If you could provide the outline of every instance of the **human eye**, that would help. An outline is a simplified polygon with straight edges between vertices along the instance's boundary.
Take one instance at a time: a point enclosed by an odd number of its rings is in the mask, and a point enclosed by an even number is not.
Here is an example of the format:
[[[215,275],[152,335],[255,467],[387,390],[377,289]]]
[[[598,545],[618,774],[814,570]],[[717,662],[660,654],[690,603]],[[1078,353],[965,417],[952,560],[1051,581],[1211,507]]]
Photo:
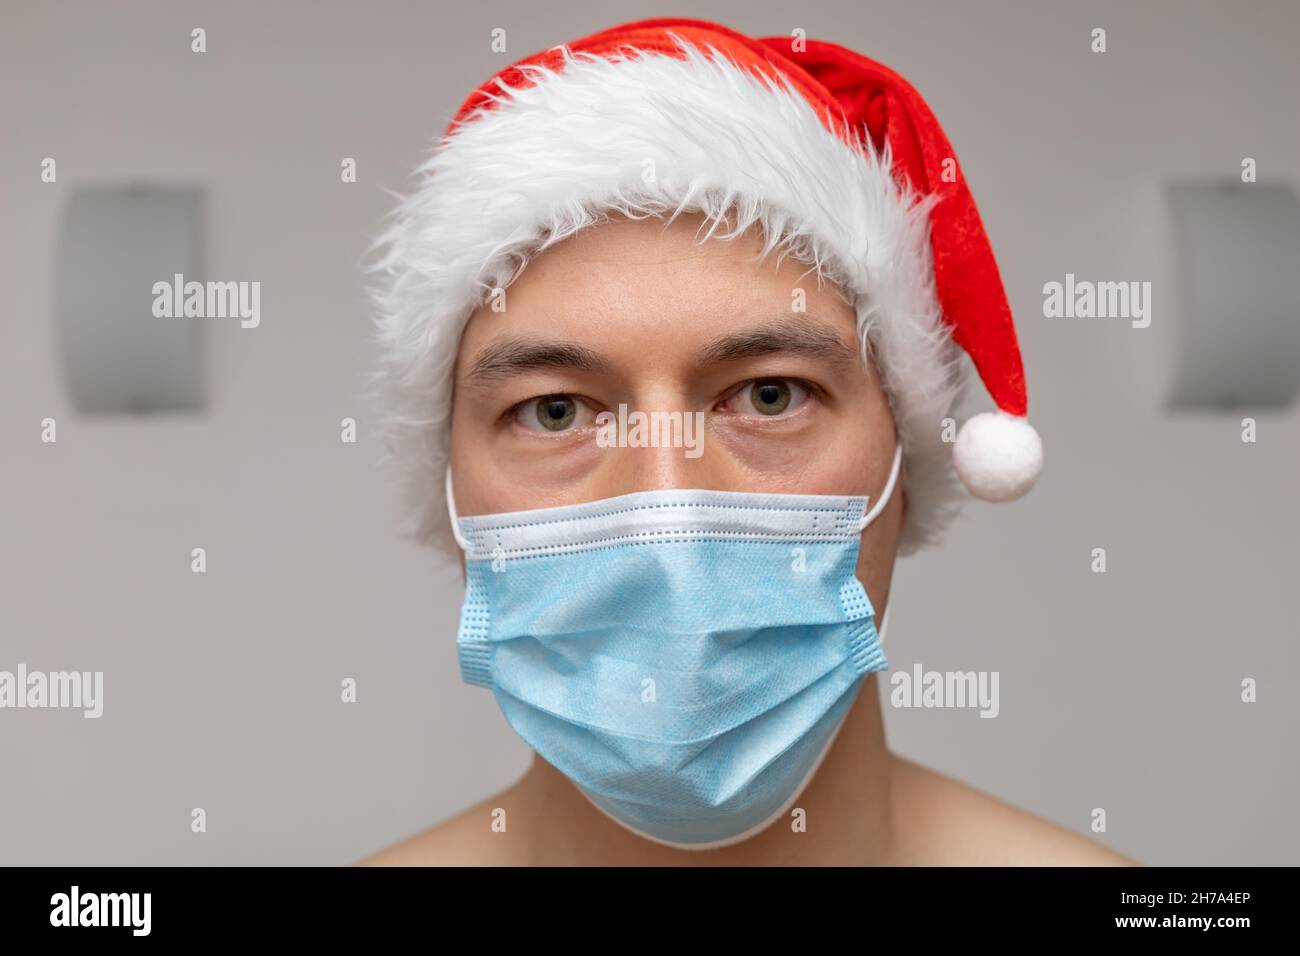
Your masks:
[[[589,404],[578,396],[567,394],[552,394],[526,399],[511,408],[513,420],[526,430],[545,435],[574,430],[591,424],[594,419],[594,413]]]
[[[779,418],[792,414],[811,398],[811,390],[807,384],[798,379],[778,377],[768,377],[749,380],[743,383],[722,402],[718,410],[756,417]]]

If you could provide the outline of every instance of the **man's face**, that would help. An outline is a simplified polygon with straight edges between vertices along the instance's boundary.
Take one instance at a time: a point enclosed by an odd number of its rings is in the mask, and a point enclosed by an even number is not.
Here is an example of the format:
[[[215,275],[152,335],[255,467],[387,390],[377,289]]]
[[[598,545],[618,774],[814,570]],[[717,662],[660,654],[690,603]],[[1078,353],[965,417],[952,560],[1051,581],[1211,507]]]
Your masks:
[[[891,412],[877,375],[860,357],[853,309],[794,258],[756,260],[763,243],[756,236],[698,242],[699,216],[683,216],[667,227],[662,220],[616,220],[587,229],[536,257],[508,290],[504,312],[482,307],[469,319],[458,354],[451,430],[454,490],[459,514],[474,515],[573,504],[640,491],[675,488],[784,493],[869,495],[873,503],[885,486],[896,440]],[[606,447],[598,440],[600,412],[618,415],[621,404],[630,412],[704,413],[698,452],[678,447]],[[864,535],[859,575],[880,612],[902,520],[903,496],[897,493]]]

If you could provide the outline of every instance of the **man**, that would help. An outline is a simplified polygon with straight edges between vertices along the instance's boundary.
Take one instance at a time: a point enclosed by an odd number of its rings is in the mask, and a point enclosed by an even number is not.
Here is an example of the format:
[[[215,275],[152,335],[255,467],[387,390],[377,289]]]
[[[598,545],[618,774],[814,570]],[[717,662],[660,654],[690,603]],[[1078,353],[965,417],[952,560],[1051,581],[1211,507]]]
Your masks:
[[[877,676],[888,667],[880,639],[895,556],[935,539],[952,511],[951,459],[968,491],[992,501],[1026,493],[1041,467],[1041,443],[1025,419],[1025,386],[1013,325],[986,236],[946,140],[920,96],[891,71],[834,45],[781,38],[759,41],[699,20],[658,20],[608,30],[513,66],[471,95],[384,239],[379,301],[388,438],[423,538],[463,549],[468,584],[458,643],[464,680],[490,688],[507,719],[538,755],[515,786],[365,862],[384,864],[1095,864],[1127,862],[1101,847],[889,753],[885,743]],[[951,446],[943,426],[960,386],[960,348],[966,349],[1000,410],[971,419]]]

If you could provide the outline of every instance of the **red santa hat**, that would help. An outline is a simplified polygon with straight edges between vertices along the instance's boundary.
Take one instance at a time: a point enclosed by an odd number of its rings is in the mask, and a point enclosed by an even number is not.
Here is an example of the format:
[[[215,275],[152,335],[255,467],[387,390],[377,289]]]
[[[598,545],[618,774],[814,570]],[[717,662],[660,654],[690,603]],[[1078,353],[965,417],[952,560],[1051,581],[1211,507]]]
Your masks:
[[[835,44],[792,37],[751,38],[719,25],[691,19],[654,19],[619,26],[526,58],[502,70],[471,93],[418,173],[420,187],[399,205],[377,243],[375,302],[382,361],[378,377],[388,449],[403,479],[419,538],[450,540],[440,476],[447,460],[452,377],[460,333],[471,312],[494,290],[506,288],[538,252],[613,214],[667,216],[686,211],[703,212],[723,238],[758,227],[774,249],[809,262],[852,297],[860,340],[882,376],[902,441],[908,514],[901,548],[907,552],[935,536],[953,512],[952,468],[972,495],[994,502],[1024,495],[1042,468],[1042,443],[1027,419],[1026,383],[1013,320],[988,237],[952,148],[927,104],[909,83],[887,67]],[[963,382],[963,349],[998,409],[967,420],[953,444],[945,440],[945,423]]]

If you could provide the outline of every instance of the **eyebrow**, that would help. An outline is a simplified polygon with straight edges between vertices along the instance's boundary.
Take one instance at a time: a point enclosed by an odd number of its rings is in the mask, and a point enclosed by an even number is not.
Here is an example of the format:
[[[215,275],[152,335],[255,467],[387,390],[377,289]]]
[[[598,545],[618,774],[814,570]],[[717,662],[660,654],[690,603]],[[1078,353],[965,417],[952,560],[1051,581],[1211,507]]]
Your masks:
[[[698,359],[700,365],[719,364],[775,354],[803,354],[826,361],[837,370],[847,370],[862,359],[860,353],[832,331],[817,324],[815,320],[794,326],[783,318],[716,338],[703,347]],[[560,369],[596,373],[608,372],[611,366],[608,360],[595,350],[576,343],[518,338],[508,338],[488,345],[478,354],[466,375],[466,386],[487,391],[518,373],[543,369]]]
[[[542,369],[566,369],[596,373],[608,371],[609,363],[603,356],[589,348],[573,343],[516,339],[505,339],[488,346],[479,353],[466,376],[466,385],[479,389],[488,389],[521,372]]]
[[[838,370],[846,370],[862,360],[860,353],[843,341],[841,337],[830,330],[817,324],[815,319],[805,324],[791,325],[788,317],[749,329],[719,337],[707,345],[700,355],[701,364],[716,364],[780,353],[808,355],[826,361]]]

